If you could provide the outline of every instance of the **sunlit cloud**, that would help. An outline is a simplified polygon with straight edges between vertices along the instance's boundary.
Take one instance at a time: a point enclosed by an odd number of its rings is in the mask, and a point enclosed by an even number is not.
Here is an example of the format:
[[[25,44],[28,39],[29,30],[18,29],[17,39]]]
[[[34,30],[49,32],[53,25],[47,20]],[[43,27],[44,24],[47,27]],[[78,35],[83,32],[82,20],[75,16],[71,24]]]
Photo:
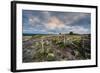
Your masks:
[[[54,16],[50,18],[45,26],[46,26],[47,29],[58,29],[56,28],[60,29],[64,27],[65,26],[63,22],[56,17]]]

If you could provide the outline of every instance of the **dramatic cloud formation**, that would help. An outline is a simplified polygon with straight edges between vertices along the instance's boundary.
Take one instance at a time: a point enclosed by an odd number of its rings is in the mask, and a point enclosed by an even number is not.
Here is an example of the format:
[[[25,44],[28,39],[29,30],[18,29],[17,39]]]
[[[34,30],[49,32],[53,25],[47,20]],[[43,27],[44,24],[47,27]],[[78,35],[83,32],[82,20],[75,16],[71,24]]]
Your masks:
[[[46,34],[50,33],[54,34],[63,33],[70,33],[68,32],[72,31],[76,33],[82,34],[86,34],[92,32],[90,31],[91,27],[90,29],[91,19],[91,15],[90,13],[86,13],[72,12],[62,12],[46,11],[41,11],[27,10],[23,10],[23,17],[22,15],[23,21],[23,33],[34,34]]]
[[[59,29],[63,28],[65,26],[63,22],[56,17],[54,16],[50,18],[48,22],[45,26],[48,28],[46,29],[57,29],[55,28]]]

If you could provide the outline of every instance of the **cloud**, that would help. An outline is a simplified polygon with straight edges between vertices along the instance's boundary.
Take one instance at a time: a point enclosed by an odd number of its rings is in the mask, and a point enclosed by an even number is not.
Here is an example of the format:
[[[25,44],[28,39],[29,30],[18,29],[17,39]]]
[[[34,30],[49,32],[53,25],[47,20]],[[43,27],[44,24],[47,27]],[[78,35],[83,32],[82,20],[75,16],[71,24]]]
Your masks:
[[[73,26],[69,28],[69,32],[72,31],[75,33],[86,34],[88,34],[90,32],[89,29],[79,26]]]
[[[51,13],[47,11],[42,11],[44,12],[41,12],[46,20],[47,20],[51,17]]]
[[[62,12],[46,11],[36,11],[32,10],[34,11],[31,10],[27,11],[29,10],[24,10],[26,11],[22,13],[24,13],[23,16],[24,20],[23,18],[23,31],[29,33],[37,33],[44,34],[49,33],[49,32],[54,34],[57,33],[70,33],[68,32],[72,31],[76,33],[85,33],[83,34],[87,33],[90,33],[90,21],[91,23],[90,18],[91,15],[88,13],[71,12]],[[88,27],[86,28],[83,27]]]
[[[42,33],[47,34],[47,30],[45,29],[37,29],[30,27],[31,28],[23,29],[23,33],[29,33],[34,34],[32,33],[37,34],[41,34]]]
[[[63,22],[60,20],[58,20],[60,19],[54,16],[52,17],[51,17],[45,25],[46,28],[49,29],[60,29],[64,27],[65,26]]]
[[[79,26],[66,26],[61,29],[56,29],[50,30],[46,29],[46,30],[55,34],[62,33],[69,33],[71,31],[75,33],[83,34],[87,34],[90,33],[90,29]]]
[[[81,19],[83,19],[87,17],[89,15],[85,13],[68,13],[68,14],[63,16],[63,19],[66,25],[72,25],[72,23],[74,27],[75,25],[76,24],[73,24]]]
[[[29,19],[29,24],[33,25],[31,26],[37,26],[34,24],[39,23],[40,23],[40,22],[39,18],[38,18],[34,16],[30,16]]]

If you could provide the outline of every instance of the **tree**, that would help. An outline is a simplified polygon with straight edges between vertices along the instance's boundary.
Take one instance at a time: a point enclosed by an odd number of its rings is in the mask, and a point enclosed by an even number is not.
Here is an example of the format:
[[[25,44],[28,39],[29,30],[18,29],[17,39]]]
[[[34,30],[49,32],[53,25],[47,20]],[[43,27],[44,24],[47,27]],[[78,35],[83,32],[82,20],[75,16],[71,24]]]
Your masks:
[[[71,31],[71,32],[68,33],[71,35],[75,34]]]
[[[58,34],[61,35],[61,33]]]

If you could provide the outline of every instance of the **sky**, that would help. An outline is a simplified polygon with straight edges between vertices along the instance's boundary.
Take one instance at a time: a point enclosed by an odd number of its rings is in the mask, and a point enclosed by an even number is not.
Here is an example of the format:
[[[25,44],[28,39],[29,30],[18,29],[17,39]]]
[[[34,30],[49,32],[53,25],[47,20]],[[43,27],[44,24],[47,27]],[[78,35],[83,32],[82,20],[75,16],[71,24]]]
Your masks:
[[[56,11],[58,12],[54,11],[44,11],[28,10],[23,10],[22,13],[22,24],[23,30],[22,30],[24,34],[53,34],[66,33],[64,34],[71,32],[71,31],[75,33],[82,34],[89,34],[91,31],[91,15],[90,13],[70,12],[60,12]]]

